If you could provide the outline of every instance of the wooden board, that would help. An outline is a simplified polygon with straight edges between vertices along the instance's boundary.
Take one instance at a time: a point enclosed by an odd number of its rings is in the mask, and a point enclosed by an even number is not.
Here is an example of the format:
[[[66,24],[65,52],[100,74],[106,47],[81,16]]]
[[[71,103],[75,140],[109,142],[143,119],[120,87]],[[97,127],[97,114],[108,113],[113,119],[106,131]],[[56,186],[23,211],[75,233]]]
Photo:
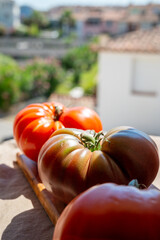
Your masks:
[[[53,224],[55,225],[61,213],[65,206],[64,204],[56,200],[46,189],[40,180],[39,176],[38,175],[37,165],[36,162],[33,161],[28,158],[23,154],[18,153],[17,156],[17,162],[22,170],[24,174],[38,198],[41,204],[45,210]]]
[[[36,162],[33,161],[28,158],[23,154],[18,153],[17,156],[17,161],[19,165],[27,179],[33,189],[39,200],[41,204],[45,210],[53,224],[55,225],[59,217],[65,206],[64,204],[56,200],[46,189],[40,180],[38,175],[37,166]],[[150,188],[153,188],[160,189],[160,169],[158,173],[158,174]],[[153,139],[156,143],[160,153],[160,137],[152,137]]]

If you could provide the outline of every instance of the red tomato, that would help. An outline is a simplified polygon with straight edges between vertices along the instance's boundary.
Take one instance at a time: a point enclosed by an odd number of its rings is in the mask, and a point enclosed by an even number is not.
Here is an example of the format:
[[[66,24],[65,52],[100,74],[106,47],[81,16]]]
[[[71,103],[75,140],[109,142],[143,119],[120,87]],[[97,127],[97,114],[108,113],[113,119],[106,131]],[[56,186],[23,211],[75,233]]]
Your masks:
[[[155,189],[140,190],[132,186],[122,186],[111,183],[107,183],[95,186],[82,193],[69,203],[60,216],[56,224],[53,237],[53,240],[86,240],[90,239],[95,240],[146,240],[160,240],[160,192]]]
[[[64,124],[65,127],[69,128],[84,129],[82,130],[92,129],[96,131],[94,132],[98,132],[102,130],[102,125],[98,116],[97,113],[93,112],[94,111],[90,109],[85,107],[73,107],[75,108],[70,108],[66,109],[60,117],[59,120],[60,121]]]
[[[67,203],[69,202],[80,193],[92,186],[100,183],[111,182],[119,184],[128,184],[128,182],[135,178],[140,182],[148,186],[150,185],[156,176],[159,166],[159,159],[157,147],[152,139],[146,134],[133,128],[125,127],[120,127],[108,132],[105,136],[101,136],[101,134],[90,131],[86,131],[68,128],[56,130],[41,148],[38,159],[38,171],[41,179],[46,188],[50,192],[61,201]]]
[[[98,114],[94,111],[85,107],[65,108],[62,104],[58,103],[46,103],[48,102],[40,104],[32,104],[26,107],[17,114],[14,121],[13,127],[13,131],[14,137],[19,147],[24,153],[28,157],[35,161],[37,161],[38,154],[42,146],[45,142],[55,130],[66,127],[70,127],[84,129],[93,129],[97,132],[102,130],[102,124]]]

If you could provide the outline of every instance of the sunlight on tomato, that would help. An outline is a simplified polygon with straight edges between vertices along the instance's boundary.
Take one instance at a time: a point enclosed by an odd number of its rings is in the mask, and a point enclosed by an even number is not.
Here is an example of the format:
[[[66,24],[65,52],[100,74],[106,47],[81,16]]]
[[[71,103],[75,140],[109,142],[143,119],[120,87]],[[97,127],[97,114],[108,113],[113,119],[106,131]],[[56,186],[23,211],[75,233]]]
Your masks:
[[[67,108],[60,103],[46,102],[41,104],[37,103],[31,104],[23,109],[16,115],[13,126],[13,134],[18,146],[26,156],[37,162],[38,154],[42,146],[55,130],[66,127],[70,128],[87,129],[93,129],[97,132],[102,130],[102,124],[98,114],[94,111],[85,107]]]

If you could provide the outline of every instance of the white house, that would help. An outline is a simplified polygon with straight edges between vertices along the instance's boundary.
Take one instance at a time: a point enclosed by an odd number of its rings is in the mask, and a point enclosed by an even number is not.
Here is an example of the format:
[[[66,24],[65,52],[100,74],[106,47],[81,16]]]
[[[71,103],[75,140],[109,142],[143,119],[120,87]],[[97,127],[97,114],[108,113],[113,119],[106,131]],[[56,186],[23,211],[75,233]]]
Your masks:
[[[97,110],[101,117],[104,128],[106,131],[117,126],[125,125],[134,127],[149,134],[160,135],[160,28],[159,27],[149,30],[141,30],[129,33],[114,40],[105,40],[105,38],[101,39],[101,43],[98,47],[99,55],[99,79],[97,95],[98,95],[98,106]]]
[[[12,0],[0,0],[0,25],[4,27],[8,31],[10,31],[20,26],[20,7]]]

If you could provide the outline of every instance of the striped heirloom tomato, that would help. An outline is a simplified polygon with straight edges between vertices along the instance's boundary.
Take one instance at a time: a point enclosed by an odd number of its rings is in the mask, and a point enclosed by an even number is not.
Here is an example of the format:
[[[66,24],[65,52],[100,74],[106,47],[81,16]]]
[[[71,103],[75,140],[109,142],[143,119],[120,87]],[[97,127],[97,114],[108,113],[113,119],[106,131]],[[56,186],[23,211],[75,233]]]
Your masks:
[[[148,187],[156,177],[159,166],[159,159],[157,146],[153,140],[145,133],[131,127],[119,127],[109,131],[104,136],[102,132],[95,133],[97,132],[90,130],[86,131],[68,128],[60,129],[56,130],[46,142],[41,149],[38,158],[38,170],[40,178],[48,191],[50,192],[61,201],[68,203],[80,193],[96,184],[108,182],[111,182],[119,184],[128,184],[132,179],[136,179],[141,183],[145,184]]]

